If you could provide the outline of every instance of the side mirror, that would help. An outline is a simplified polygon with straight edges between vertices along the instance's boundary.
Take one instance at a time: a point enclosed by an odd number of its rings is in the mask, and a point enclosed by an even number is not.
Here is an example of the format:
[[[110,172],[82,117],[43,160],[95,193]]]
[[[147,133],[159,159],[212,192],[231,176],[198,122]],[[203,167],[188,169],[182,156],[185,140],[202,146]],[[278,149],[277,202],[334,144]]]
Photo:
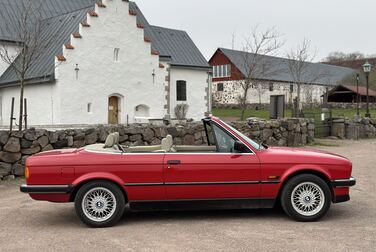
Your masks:
[[[238,153],[248,153],[249,151],[248,147],[246,145],[239,141],[235,141],[234,146],[234,150]]]

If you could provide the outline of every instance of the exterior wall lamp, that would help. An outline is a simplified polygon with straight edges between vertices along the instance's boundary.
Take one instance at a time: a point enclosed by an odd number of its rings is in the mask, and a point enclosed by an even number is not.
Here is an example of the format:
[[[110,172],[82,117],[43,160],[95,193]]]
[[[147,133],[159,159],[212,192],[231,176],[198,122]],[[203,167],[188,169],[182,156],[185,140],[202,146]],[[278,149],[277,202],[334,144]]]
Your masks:
[[[371,117],[369,109],[369,75],[371,71],[372,67],[372,66],[367,60],[365,64],[363,66],[363,70],[366,76],[366,86],[367,90],[366,105],[366,112],[365,116],[369,118]]]

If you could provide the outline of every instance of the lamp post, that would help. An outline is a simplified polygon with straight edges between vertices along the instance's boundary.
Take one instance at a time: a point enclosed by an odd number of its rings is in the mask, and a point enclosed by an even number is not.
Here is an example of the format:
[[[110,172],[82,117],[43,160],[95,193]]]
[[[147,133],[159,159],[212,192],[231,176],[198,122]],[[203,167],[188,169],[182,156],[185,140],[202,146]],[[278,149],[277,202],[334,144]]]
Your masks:
[[[357,91],[356,97],[357,109],[357,117],[358,119],[360,115],[359,110],[359,82],[360,76],[358,72],[356,75]]]
[[[369,118],[371,117],[369,110],[369,75],[371,71],[372,66],[367,60],[365,64],[363,66],[363,70],[366,76],[366,86],[367,90],[366,105],[366,112],[365,116]]]

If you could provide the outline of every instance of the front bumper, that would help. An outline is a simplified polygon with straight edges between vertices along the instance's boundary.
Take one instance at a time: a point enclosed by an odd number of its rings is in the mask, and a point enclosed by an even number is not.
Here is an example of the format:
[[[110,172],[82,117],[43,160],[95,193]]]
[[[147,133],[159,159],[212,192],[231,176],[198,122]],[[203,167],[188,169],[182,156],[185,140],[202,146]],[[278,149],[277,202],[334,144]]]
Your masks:
[[[336,188],[347,187],[351,187],[355,185],[356,185],[356,179],[353,177],[352,177],[348,179],[333,180],[332,183],[331,181],[332,187]]]
[[[20,191],[24,193],[35,194],[68,194],[73,191],[73,186],[71,185],[21,185],[20,187]]]

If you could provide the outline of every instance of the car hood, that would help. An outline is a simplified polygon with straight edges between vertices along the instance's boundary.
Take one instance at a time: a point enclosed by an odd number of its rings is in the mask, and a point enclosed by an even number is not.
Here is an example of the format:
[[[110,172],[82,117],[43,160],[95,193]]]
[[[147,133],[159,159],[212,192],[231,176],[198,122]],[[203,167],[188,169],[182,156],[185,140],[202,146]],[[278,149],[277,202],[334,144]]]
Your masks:
[[[270,147],[264,151],[269,155],[283,157],[287,161],[294,162],[292,161],[300,162],[304,162],[306,161],[310,163],[324,163],[328,164],[332,163],[339,164],[349,164],[350,161],[347,158],[337,154],[325,151],[313,149],[303,148],[299,148],[277,147]]]

